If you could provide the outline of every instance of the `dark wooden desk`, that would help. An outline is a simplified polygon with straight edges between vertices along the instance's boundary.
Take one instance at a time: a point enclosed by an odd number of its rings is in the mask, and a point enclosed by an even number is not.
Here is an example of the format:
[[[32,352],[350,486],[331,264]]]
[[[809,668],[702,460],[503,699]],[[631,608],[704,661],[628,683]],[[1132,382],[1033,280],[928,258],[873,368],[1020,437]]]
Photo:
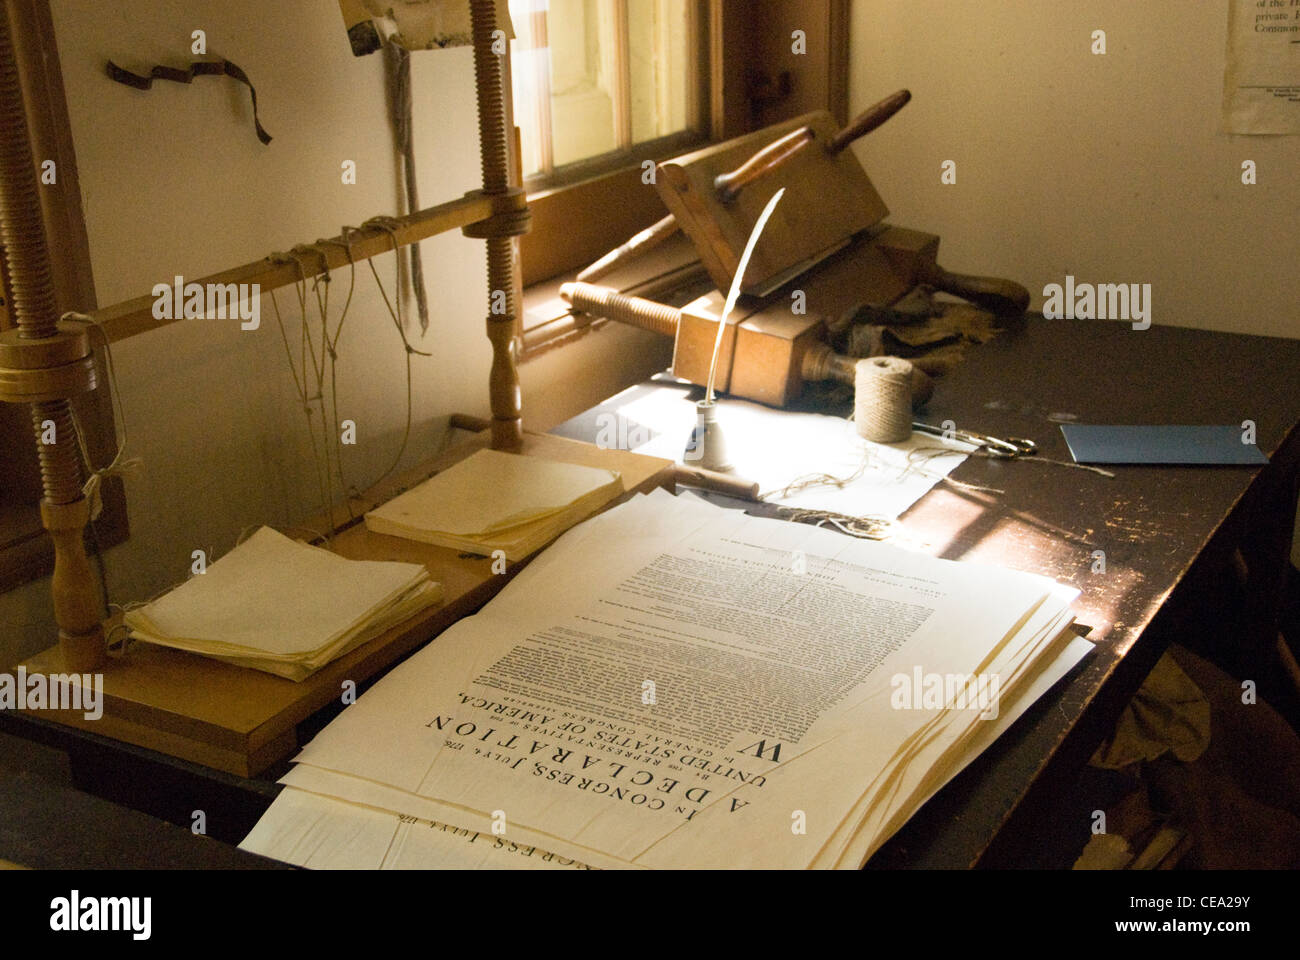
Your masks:
[[[1300,481],[1300,342],[1156,327],[1142,332],[1114,323],[1030,319],[1023,330],[1002,336],[974,351],[954,373],[940,381],[925,417],[989,433],[1033,438],[1046,458],[1070,458],[1057,424],[1068,416],[1080,422],[1258,423],[1258,446],[1274,461],[1266,468],[1120,468],[1115,480],[1065,467],[968,459],[953,477],[1005,491],[995,496],[937,487],[903,516],[908,527],[932,541],[941,557],[981,559],[1039,572],[1080,587],[1079,619],[1091,626],[1099,649],[914,817],[871,861],[871,867],[957,867],[1040,863],[1041,851],[1027,846],[1028,828],[1049,804],[1058,818],[1063,790],[1167,644],[1196,628],[1201,595],[1209,595],[1238,548],[1252,581],[1242,593],[1240,630],[1215,639],[1220,664],[1258,682],[1261,696],[1270,697],[1270,647]],[[251,781],[27,716],[0,714],[0,728],[68,752],[75,786],[187,828],[195,808],[208,811],[209,836],[233,843],[241,840],[277,792],[278,767]],[[1096,798],[1078,797],[1076,814],[1062,832],[1066,847],[1081,847]],[[568,422],[553,432],[594,441],[602,406]],[[808,393],[802,408],[846,411],[848,396],[831,388]],[[303,743],[337,711],[329,707],[299,727]],[[1092,574],[1093,550],[1106,551],[1106,574]]]
[[[1235,675],[1256,680],[1262,698],[1285,697],[1271,654],[1300,485],[1300,341],[1158,327],[1136,332],[1127,324],[1030,318],[1023,328],[972,350],[965,362],[940,382],[923,416],[931,424],[952,420],[960,429],[1036,440],[1043,458],[1070,461],[1060,422],[1235,424],[1255,420],[1259,448],[1273,460],[1267,468],[1116,467],[1114,479],[1062,466],[970,458],[952,474],[954,479],[1004,492],[985,495],[940,484],[900,518],[910,532],[932,543],[934,554],[951,559],[975,559],[1044,574],[1083,591],[1076,608],[1098,650],[911,820],[871,861],[871,867],[949,867],[1017,865],[1043,862],[1041,822],[1047,807],[1061,824],[1061,847],[1077,852],[1086,840],[1096,799],[1062,794],[1170,640],[1187,641],[1206,620],[1203,600],[1231,570],[1243,568],[1232,556],[1238,549],[1250,576],[1235,616],[1214,618],[1215,630],[1234,624],[1231,634],[1203,638],[1218,662]],[[846,414],[851,397],[833,387],[804,397],[800,407]],[[555,431],[576,439],[594,440],[598,414],[618,408],[613,402],[570,421]],[[768,514],[768,508],[710,496],[718,502]],[[1096,550],[1105,551],[1105,573],[1093,573]],[[647,384],[634,390],[692,388]]]
[[[289,869],[288,865],[246,852],[186,829],[28,774],[0,771],[0,858],[27,868],[47,870],[128,869]]]

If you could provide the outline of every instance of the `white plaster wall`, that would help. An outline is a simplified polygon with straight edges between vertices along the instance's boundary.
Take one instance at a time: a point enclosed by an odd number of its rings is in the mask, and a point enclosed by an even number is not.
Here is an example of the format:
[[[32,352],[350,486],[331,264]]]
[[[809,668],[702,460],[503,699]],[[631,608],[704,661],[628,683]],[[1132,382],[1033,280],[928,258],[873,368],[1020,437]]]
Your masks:
[[[942,235],[941,263],[950,270],[1015,278],[1027,286],[1041,309],[1043,287],[1071,274],[1081,281],[1151,283],[1154,323],[1281,337],[1300,337],[1300,137],[1232,136],[1219,132],[1229,4],[1224,0],[1089,0],[1069,3],[1022,0],[854,0],[852,7],[850,106],[852,113],[904,86],[914,98],[901,114],[854,147],[890,208],[892,221]],[[1257,163],[1257,186],[1241,184],[1241,163],[1249,158]],[[939,174],[943,160],[956,161],[957,184],[942,185]],[[1106,32],[1107,54],[1091,54],[1092,31]],[[1292,556],[1300,566],[1299,535]]]

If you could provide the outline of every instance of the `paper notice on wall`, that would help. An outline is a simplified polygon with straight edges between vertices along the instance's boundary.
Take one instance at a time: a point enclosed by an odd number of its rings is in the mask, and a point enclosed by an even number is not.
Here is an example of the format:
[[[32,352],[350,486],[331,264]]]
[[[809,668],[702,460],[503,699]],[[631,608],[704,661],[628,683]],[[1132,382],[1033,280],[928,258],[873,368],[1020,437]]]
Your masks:
[[[1300,134],[1300,0],[1230,0],[1229,24],[1223,107],[1225,132],[1237,134]]]

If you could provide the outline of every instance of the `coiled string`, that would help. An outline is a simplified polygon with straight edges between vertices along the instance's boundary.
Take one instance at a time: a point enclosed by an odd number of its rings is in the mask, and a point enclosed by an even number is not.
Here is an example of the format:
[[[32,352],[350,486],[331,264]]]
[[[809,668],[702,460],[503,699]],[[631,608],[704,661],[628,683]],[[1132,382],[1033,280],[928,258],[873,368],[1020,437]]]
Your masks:
[[[911,386],[912,378],[912,366],[908,361],[893,357],[877,357],[858,361],[855,368],[855,421],[859,435],[870,441],[881,443],[894,443],[906,440],[911,436],[912,410]]]

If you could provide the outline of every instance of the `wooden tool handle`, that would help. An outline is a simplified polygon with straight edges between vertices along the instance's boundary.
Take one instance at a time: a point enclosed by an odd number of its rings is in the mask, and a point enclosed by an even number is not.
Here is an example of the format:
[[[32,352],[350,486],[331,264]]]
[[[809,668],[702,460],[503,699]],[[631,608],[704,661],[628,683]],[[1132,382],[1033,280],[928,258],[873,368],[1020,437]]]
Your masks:
[[[452,413],[449,418],[449,427],[475,433],[491,429],[491,420],[472,415],[457,413]]]
[[[563,283],[560,289],[561,296],[574,310],[640,327],[667,336],[676,337],[681,313],[680,309],[638,297],[626,295],[612,288],[583,283]]]
[[[837,353],[826,343],[816,343],[809,346],[802,359],[801,368],[801,377],[807,381],[833,380],[856,387],[856,375],[857,359]],[[925,405],[933,395],[934,387],[932,378],[913,363],[911,382],[912,404],[915,409]]]
[[[748,481],[701,468],[677,464],[674,469],[674,480],[676,484],[708,490],[741,499],[758,502],[759,486],[757,482]]]
[[[930,285],[939,290],[959,296],[1000,316],[1017,316],[1025,313],[1030,301],[1030,295],[1027,289],[1014,281],[998,278],[950,273],[934,262],[928,262],[923,268],[919,281]]]
[[[659,245],[677,232],[679,225],[674,215],[671,214],[635,235],[626,242],[603,256],[579,273],[576,278],[578,282],[593,283],[602,278],[639,253]]]
[[[826,145],[826,152],[832,156],[839,153],[854,141],[879,127],[889,119],[911,100],[910,90],[902,89],[873,105],[859,115],[852,121]]]
[[[734,171],[716,176],[714,185],[719,201],[725,204],[732,204],[746,186],[777,169],[813,140],[815,133],[810,127],[802,127],[782,137],[757,152],[748,160]]]

